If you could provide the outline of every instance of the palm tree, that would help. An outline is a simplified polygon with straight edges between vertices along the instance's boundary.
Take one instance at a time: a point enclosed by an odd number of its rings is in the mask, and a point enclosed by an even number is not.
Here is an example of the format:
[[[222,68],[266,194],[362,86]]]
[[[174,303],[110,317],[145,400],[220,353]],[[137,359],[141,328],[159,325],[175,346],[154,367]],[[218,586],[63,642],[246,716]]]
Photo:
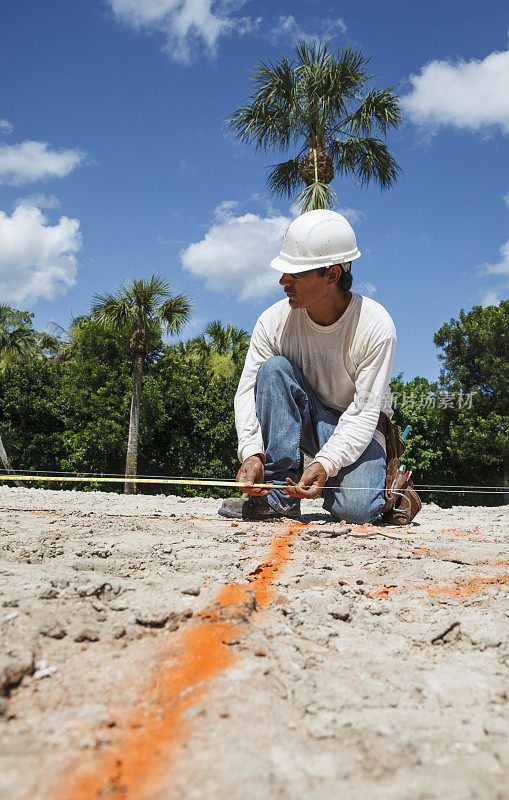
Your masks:
[[[91,313],[105,330],[120,331],[129,337],[130,348],[134,362],[129,431],[125,473],[127,479],[136,475],[139,422],[144,359],[159,345],[162,332],[177,334],[189,319],[191,312],[190,298],[180,295],[171,295],[171,289],[167,281],[159,275],[153,274],[150,280],[132,278],[122,285],[115,294],[95,295]],[[135,492],[135,483],[126,481],[124,490],[127,495]]]
[[[235,111],[228,120],[231,131],[243,142],[255,145],[258,149],[284,152],[293,145],[300,148],[293,158],[271,166],[268,178],[268,186],[276,195],[293,197],[300,184],[306,184],[298,196],[302,213],[310,209],[333,207],[336,194],[330,185],[335,173],[354,176],[361,185],[376,181],[382,189],[392,188],[401,171],[385,144],[378,138],[373,137],[373,132],[386,136],[391,127],[396,128],[401,120],[399,104],[392,86],[384,89],[368,89],[367,85],[372,77],[367,70],[369,58],[349,48],[337,54],[330,51],[327,45],[299,43],[295,49],[295,58],[284,58],[275,64],[258,62],[254,79],[255,91],[248,103]]]
[[[187,350],[191,357],[197,359],[216,377],[232,377],[236,367],[243,363],[249,344],[249,336],[248,332],[229,323],[224,326],[219,319],[207,324],[204,333],[188,342]]]

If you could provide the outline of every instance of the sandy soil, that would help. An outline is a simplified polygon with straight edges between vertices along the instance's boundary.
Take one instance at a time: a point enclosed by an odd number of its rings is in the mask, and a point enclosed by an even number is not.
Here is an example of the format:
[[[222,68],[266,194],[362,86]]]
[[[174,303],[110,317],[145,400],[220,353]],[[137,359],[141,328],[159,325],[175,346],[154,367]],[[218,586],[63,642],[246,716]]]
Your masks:
[[[231,523],[217,516],[218,500],[156,496],[126,497],[104,493],[62,492],[0,487],[0,797],[19,800],[82,800],[100,797],[159,800],[273,800],[355,800],[366,797],[387,800],[459,800],[509,797],[508,742],[508,507],[442,509],[428,504],[410,528],[342,528],[323,515],[317,502],[303,504],[305,524]]]

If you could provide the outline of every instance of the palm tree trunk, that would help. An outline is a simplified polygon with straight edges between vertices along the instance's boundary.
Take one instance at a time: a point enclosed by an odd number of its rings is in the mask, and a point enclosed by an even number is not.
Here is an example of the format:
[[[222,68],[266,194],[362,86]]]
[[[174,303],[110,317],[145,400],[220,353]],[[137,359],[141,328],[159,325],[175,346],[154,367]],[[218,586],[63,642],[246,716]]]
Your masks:
[[[143,355],[135,354],[134,361],[133,383],[130,416],[130,421],[125,474],[126,479],[136,475],[139,424],[140,412],[142,383],[143,363]],[[126,481],[124,488],[124,494],[134,494],[136,489],[136,483]]]
[[[505,504],[509,504],[509,436],[507,436],[504,442],[503,449],[504,480],[504,486],[507,490],[504,497],[503,502]]]
[[[9,473],[15,474],[11,464],[6,452],[2,439],[0,434],[0,458],[3,464],[5,470]],[[14,485],[18,487],[23,487],[23,485],[20,481],[13,480]]]

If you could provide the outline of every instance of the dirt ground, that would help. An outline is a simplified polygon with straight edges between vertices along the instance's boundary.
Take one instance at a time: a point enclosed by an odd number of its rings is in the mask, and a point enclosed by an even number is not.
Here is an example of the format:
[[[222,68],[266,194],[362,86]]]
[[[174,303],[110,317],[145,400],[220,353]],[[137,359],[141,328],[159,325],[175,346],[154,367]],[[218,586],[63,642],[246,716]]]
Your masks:
[[[509,798],[508,737],[508,507],[442,509],[430,503],[408,528],[343,527],[322,513],[318,501],[303,504],[304,524],[230,522],[216,515],[219,501],[209,499],[0,488],[0,797],[10,800],[90,800],[101,797],[134,800],[362,800],[452,800]]]

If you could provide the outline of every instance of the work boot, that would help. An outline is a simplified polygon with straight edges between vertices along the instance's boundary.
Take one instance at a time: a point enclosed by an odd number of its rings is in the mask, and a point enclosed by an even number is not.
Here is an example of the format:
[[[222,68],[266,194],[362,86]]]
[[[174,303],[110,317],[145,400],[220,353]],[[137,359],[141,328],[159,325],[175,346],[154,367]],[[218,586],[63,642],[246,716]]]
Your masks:
[[[300,520],[300,502],[295,506],[287,510],[276,510],[271,507],[265,496],[250,496],[247,498],[229,498],[225,500],[218,511],[219,515],[232,519],[238,519],[258,521],[283,518]]]

